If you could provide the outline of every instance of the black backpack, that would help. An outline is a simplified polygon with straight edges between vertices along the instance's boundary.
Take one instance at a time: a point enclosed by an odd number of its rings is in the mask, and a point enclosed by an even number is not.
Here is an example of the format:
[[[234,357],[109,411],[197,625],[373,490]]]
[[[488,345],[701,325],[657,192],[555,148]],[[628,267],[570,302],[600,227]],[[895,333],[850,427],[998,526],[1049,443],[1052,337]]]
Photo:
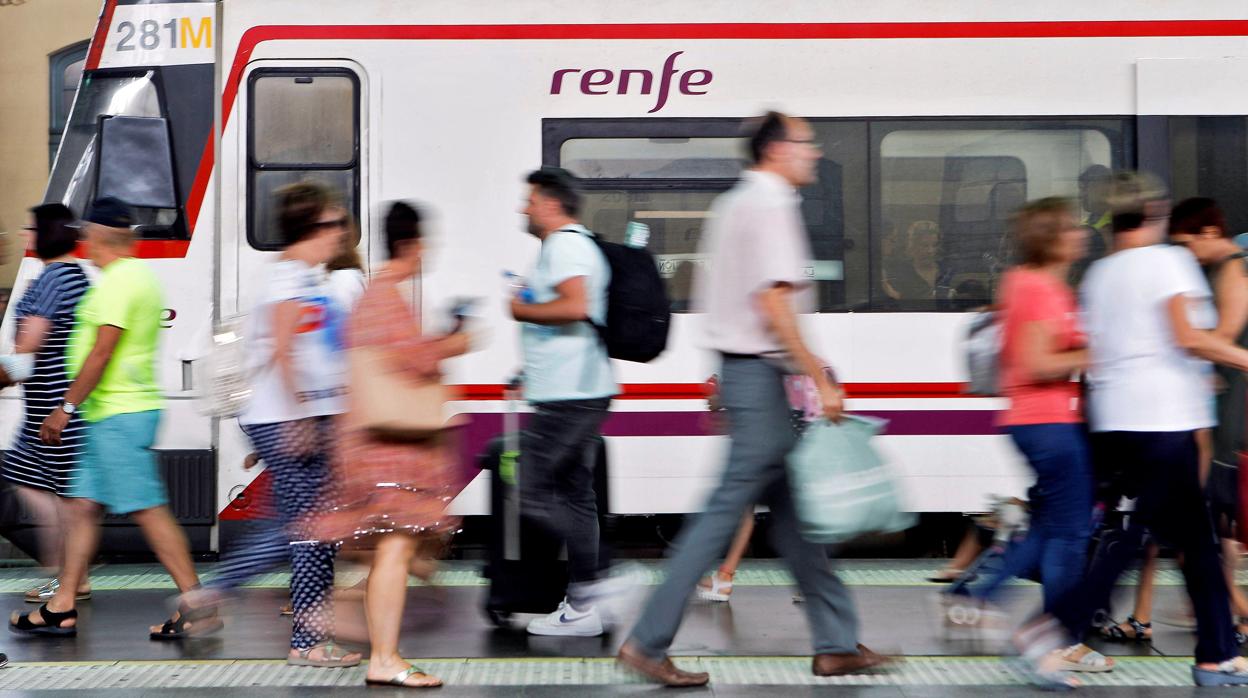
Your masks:
[[[595,325],[610,358],[643,363],[651,361],[660,355],[666,347],[671,317],[669,300],[654,257],[647,250],[605,241],[594,234],[592,238],[602,252],[611,271],[611,278],[607,293],[606,326]]]

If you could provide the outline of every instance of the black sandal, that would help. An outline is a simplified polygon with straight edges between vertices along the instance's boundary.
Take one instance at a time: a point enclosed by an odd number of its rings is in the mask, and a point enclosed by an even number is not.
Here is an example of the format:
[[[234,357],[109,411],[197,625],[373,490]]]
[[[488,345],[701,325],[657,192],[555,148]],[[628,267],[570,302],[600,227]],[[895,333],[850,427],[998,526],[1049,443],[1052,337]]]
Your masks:
[[[1142,623],[1133,616],[1128,616],[1126,622],[1130,629],[1131,635],[1117,623],[1101,628],[1101,638],[1114,642],[1135,642],[1146,643],[1152,641],[1151,634],[1147,633],[1152,627],[1152,622]]]
[[[10,621],[9,626],[10,631],[14,633],[35,636],[58,637],[74,637],[77,633],[77,626],[60,627],[62,623],[71,619],[77,619],[78,613],[76,609],[59,613],[50,611],[46,603],[38,609],[44,624],[35,624],[30,621],[31,612],[19,615],[16,622]]]
[[[204,608],[192,609],[184,603],[178,605],[176,621],[172,618],[166,620],[159,631],[149,633],[149,638],[153,640],[166,641],[177,640],[211,634],[223,629],[224,624],[218,616],[216,608]],[[195,624],[189,630],[185,627],[187,623]]]

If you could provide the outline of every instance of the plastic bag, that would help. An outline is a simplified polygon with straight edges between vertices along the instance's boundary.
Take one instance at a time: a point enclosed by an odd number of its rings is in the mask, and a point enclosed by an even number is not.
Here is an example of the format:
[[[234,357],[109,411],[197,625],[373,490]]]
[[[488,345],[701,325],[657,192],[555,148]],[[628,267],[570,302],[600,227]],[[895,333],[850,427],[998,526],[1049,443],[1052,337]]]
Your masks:
[[[838,425],[822,420],[810,425],[788,460],[790,482],[802,535],[812,542],[823,544],[841,543],[864,534],[901,531],[915,524],[915,514],[902,511],[896,485],[891,473],[870,442],[884,427],[885,421],[848,415]]]

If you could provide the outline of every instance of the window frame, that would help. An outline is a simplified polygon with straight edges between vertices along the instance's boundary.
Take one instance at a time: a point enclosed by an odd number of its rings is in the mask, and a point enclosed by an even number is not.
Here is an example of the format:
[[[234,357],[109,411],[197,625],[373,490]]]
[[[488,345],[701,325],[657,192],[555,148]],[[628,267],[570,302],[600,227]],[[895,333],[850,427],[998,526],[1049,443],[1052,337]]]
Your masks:
[[[1142,156],[1138,150],[1141,126],[1137,115],[1111,114],[1081,115],[1056,115],[924,116],[840,116],[834,117],[802,116],[813,125],[841,122],[863,123],[866,127],[867,227],[868,261],[866,272],[867,301],[825,313],[865,312],[876,313],[957,313],[963,310],[926,307],[921,309],[879,302],[874,293],[879,273],[877,261],[882,241],[877,227],[882,219],[880,146],[885,136],[897,130],[946,130],[952,128],[1017,129],[1023,124],[1051,124],[1084,129],[1097,127],[1092,125],[1076,126],[1079,122],[1114,121],[1122,126],[1118,133],[1101,129],[1109,140],[1113,154],[1121,154],[1123,162],[1113,164],[1114,168],[1134,168]],[[599,118],[560,118],[542,119],[542,162],[544,166],[559,167],[562,146],[567,140],[585,138],[646,138],[741,137],[741,124],[749,117]],[[582,178],[577,181],[583,191],[622,190],[647,190],[728,191],[736,181],[731,179],[624,178]]]
[[[85,61],[88,55],[90,40],[86,39],[69,45],[49,54],[49,170],[53,164],[73,107],[72,101],[69,110],[64,111],[60,108],[62,95],[65,90],[64,72],[67,67],[78,61]]]
[[[250,73],[247,80],[246,175],[246,239],[252,248],[259,251],[276,251],[281,249],[280,244],[264,243],[257,239],[256,230],[258,208],[255,204],[257,172],[352,172],[352,204],[350,213],[358,222],[361,208],[360,194],[361,188],[362,122],[362,93],[360,75],[350,68],[339,66],[273,66],[257,68]],[[346,77],[351,81],[353,92],[353,111],[352,156],[349,163],[342,165],[308,164],[283,164],[279,165],[258,163],[255,158],[256,116],[255,86],[261,79],[283,75],[294,77],[305,76],[325,76]]]

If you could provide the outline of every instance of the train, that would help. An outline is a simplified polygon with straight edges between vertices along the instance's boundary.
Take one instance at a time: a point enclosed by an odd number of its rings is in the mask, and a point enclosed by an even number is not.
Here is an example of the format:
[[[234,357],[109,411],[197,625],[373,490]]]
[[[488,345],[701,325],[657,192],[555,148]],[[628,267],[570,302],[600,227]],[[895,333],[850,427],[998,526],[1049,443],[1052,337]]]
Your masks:
[[[262,506],[264,470],[243,467],[250,447],[234,420],[211,418],[197,409],[196,360],[206,355],[214,322],[248,311],[276,247],[271,192],[284,184],[311,177],[337,189],[357,222],[366,267],[380,264],[384,202],[415,200],[430,213],[430,260],[410,296],[432,328],[460,298],[474,298],[491,341],[445,367],[457,399],[445,408],[466,421],[457,436],[464,486],[452,509],[467,516],[488,514],[488,478],[475,469],[475,454],[501,429],[505,384],[521,364],[517,327],[505,314],[503,271],[525,272],[538,251],[519,214],[526,173],[540,166],[562,166],[577,176],[585,196],[584,224],[608,239],[620,240],[631,222],[644,223],[674,309],[669,349],[651,364],[616,363],[621,390],[606,426],[611,512],[621,516],[693,513],[716,481],[725,443],[706,418],[705,383],[716,371],[716,357],[700,345],[699,317],[688,301],[707,209],[745,167],[742,121],[771,108],[809,119],[822,151],[818,182],[804,188],[802,209],[814,257],[806,272],[818,291],[818,312],[801,319],[813,346],[834,367],[848,394],[848,409],[889,420],[878,446],[895,471],[909,509],[919,512],[985,511],[992,495],[1022,495],[1029,481],[1021,459],[994,424],[1001,400],[967,393],[962,341],[975,308],[989,302],[1009,255],[1009,218],[1020,203],[1042,196],[1071,196],[1095,235],[1099,209],[1094,174],[1124,168],[1148,169],[1167,181],[1175,195],[1224,196],[1233,225],[1248,225],[1242,193],[1248,185],[1248,99],[1238,87],[1248,74],[1248,7],[1234,1],[996,4],[982,0],[746,3],[692,3],[675,0],[507,0],[394,2],[386,0],[105,0],[44,198],[81,210],[95,195],[112,194],[138,207],[137,251],[161,277],[167,298],[160,370],[169,402],[157,444],[177,515],[199,551],[216,551]],[[21,389],[0,394],[0,433],[14,433],[21,421]],[[15,299],[40,267],[27,258],[14,281]],[[3,333],[13,335],[11,308],[4,316]]]

